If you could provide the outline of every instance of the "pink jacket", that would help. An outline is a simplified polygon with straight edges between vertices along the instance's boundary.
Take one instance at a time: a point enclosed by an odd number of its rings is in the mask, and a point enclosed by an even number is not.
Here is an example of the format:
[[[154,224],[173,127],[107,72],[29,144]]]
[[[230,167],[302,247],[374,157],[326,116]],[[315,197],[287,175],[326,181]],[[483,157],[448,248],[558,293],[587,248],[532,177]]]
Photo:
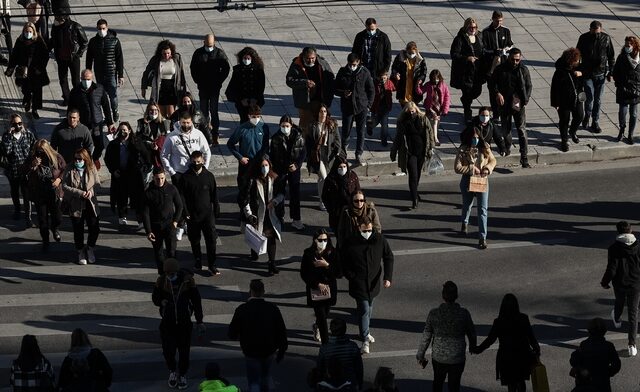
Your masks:
[[[424,106],[427,113],[429,113],[429,108],[433,102],[434,96],[434,88],[437,88],[432,82],[428,81],[425,84],[416,86],[416,90],[419,94],[426,95],[424,99]],[[441,110],[441,114],[444,115],[448,114],[450,105],[450,94],[449,89],[447,85],[443,80],[437,86],[440,90],[440,94],[441,100],[440,104]]]

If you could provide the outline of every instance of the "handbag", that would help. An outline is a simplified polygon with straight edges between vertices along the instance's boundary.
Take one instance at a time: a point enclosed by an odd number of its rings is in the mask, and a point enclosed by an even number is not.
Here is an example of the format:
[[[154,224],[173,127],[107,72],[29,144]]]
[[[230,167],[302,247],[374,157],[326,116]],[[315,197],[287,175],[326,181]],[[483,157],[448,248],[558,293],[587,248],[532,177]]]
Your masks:
[[[245,227],[244,238],[245,236],[245,243],[255,252],[259,255],[265,254],[267,250],[267,238],[261,233],[251,224],[247,224]]]
[[[487,177],[475,176],[471,176],[470,178],[468,191],[470,192],[481,193],[487,192],[488,188],[488,179]]]
[[[532,387],[533,392],[550,392],[547,373],[545,365],[538,361],[533,367],[531,371],[531,375]]]
[[[326,294],[322,293],[322,291],[318,289],[311,289],[310,292],[312,301],[319,301],[326,300],[331,298],[331,292],[329,287]]]

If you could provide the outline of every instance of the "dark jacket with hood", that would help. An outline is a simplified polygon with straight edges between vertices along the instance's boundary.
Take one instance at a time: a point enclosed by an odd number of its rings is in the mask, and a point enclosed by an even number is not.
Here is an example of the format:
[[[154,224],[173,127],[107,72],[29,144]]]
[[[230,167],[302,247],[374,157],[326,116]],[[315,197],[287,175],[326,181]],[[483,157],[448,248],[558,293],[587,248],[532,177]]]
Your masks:
[[[200,293],[197,288],[192,274],[184,270],[180,270],[177,275],[177,279],[173,283],[165,273],[158,277],[152,294],[152,301],[159,309],[162,319],[161,323],[176,324],[191,324],[191,316],[195,313],[196,323],[203,323],[203,312]],[[164,300],[168,301],[163,304]]]
[[[300,170],[306,156],[306,151],[304,138],[298,127],[293,126],[288,137],[279,130],[275,132],[271,139],[269,151],[269,157],[273,165],[273,169],[279,176],[289,172],[288,168],[290,164],[295,164],[297,172]]]
[[[578,100],[578,94],[584,91],[583,78],[574,76],[574,71],[581,71],[577,68],[571,69],[561,57],[555,64],[555,71],[552,79],[550,92],[551,106],[566,109],[575,109],[580,103]]]
[[[330,227],[337,229],[339,222],[340,216],[344,207],[350,205],[351,199],[351,195],[355,190],[361,190],[358,175],[352,170],[351,170],[347,161],[343,156],[339,156],[334,160],[334,164],[325,180],[322,195],[322,200],[329,214],[329,221]],[[342,177],[337,170],[341,163],[347,163],[347,173]]]
[[[335,81],[336,85],[335,90],[335,94],[341,98],[341,110],[343,115],[348,114],[358,114],[372,107],[375,96],[375,89],[372,77],[368,69],[360,64],[354,72],[347,66],[340,68]],[[351,91],[351,96],[346,96],[345,91]]]
[[[601,284],[606,286],[611,282],[616,289],[640,289],[640,246],[636,238],[632,233],[628,234],[621,234],[617,236],[616,240],[608,249],[608,261],[606,270],[601,280]]]
[[[610,378],[617,374],[620,370],[621,366],[621,361],[615,347],[612,343],[605,340],[604,336],[591,336],[580,343],[580,347],[571,354],[570,363],[573,368],[580,369],[586,369],[591,376],[591,380],[590,385],[594,386],[598,392],[611,392]]]
[[[532,92],[532,84],[529,71],[527,67],[522,62],[513,67],[509,61],[498,66],[495,70],[492,76],[495,87],[494,91],[490,91],[491,95],[499,92],[505,99],[504,107],[511,108],[512,101],[514,94],[518,96],[521,102],[521,106],[527,106]]]
[[[88,40],[84,30],[80,24],[72,20],[67,18],[64,23],[59,25],[54,24],[51,29],[51,35],[49,47],[54,50],[56,61],[70,61],[74,58],[81,58],[87,48]],[[71,58],[66,59],[62,58],[65,47],[68,47]],[[68,42],[64,42],[66,38],[70,40]]]
[[[221,86],[228,76],[230,71],[230,66],[229,61],[224,51],[220,48],[214,47],[213,51],[208,52],[204,46],[195,50],[192,56],[190,67],[191,75],[199,90],[203,90],[207,91],[214,90],[220,90]]]
[[[474,64],[466,59],[470,56],[474,56],[480,59],[482,56],[483,45],[482,44],[482,36],[479,34],[476,35],[476,43],[472,45],[466,32],[461,29],[453,41],[450,51],[450,55],[452,60],[451,71],[451,78],[450,82],[451,87],[458,89],[470,89],[474,85],[484,83],[484,76],[482,71],[482,67],[478,59]]]
[[[123,54],[120,42],[116,32],[109,28],[105,37],[103,37],[98,34],[90,39],[86,56],[86,69],[93,69],[97,79],[113,77],[123,78]]]
[[[640,103],[640,65],[632,66],[630,57],[627,53],[623,52],[617,58],[613,71],[613,77],[615,81],[616,91],[616,103],[621,104],[631,104],[631,105]]]
[[[406,95],[407,67],[406,62],[408,58],[407,50],[402,50],[394,59],[392,67],[392,78],[396,75],[400,75],[400,80],[394,81],[396,89],[396,98],[403,101]],[[420,103],[423,99],[423,95],[416,92],[416,88],[426,80],[428,70],[426,60],[418,53],[416,57],[416,63],[413,68],[412,74],[413,82],[412,101],[415,103]]]
[[[99,349],[89,346],[73,347],[61,365],[58,387],[61,392],[108,392],[112,381],[113,371],[106,357]]]
[[[582,34],[579,38],[576,48],[580,51],[582,58],[582,63],[585,78],[590,78],[594,76],[601,75],[610,74],[614,67],[614,63],[615,53],[611,39],[609,35],[603,32],[595,34],[590,32]]]
[[[232,76],[225,92],[228,101],[240,104],[243,99],[255,99],[258,106],[262,107],[264,104],[265,76],[264,69],[254,62],[246,66],[242,63],[233,66]]]
[[[390,281],[392,280],[394,257],[390,247],[383,235],[374,231],[369,238],[365,240],[359,232],[342,245],[341,254],[341,264],[344,275],[349,280],[349,295],[357,301],[364,300],[371,301],[380,293],[381,279]]]
[[[387,34],[378,29],[377,28],[375,33],[373,36],[375,40],[375,47],[372,54],[372,60],[373,66],[371,71],[374,78],[379,76],[379,73],[383,71],[388,71],[391,64],[391,44]],[[361,58],[364,64],[365,54],[366,40],[371,38],[368,28],[359,32],[355,37],[351,52],[356,54]]]
[[[307,75],[301,54],[293,59],[286,76],[286,84],[292,89],[294,104],[295,107],[301,109],[308,109],[313,97],[311,95],[306,83],[311,78]],[[320,101],[330,108],[334,94],[334,74],[328,62],[322,57],[317,55],[315,67],[319,67],[320,85],[315,87],[320,89]]]
[[[80,118],[80,122],[91,129],[104,123],[108,126],[114,124],[112,109],[108,95],[103,86],[93,81],[91,86],[85,90],[81,82],[70,91],[68,109],[74,108],[79,110]]]
[[[284,355],[288,347],[287,332],[285,324],[280,311],[276,305],[267,301],[261,298],[250,298],[247,302],[240,305],[235,311],[232,319],[229,325],[228,334],[229,339],[234,340],[239,340],[241,348],[245,356],[251,358],[265,358],[278,351],[280,355]]]

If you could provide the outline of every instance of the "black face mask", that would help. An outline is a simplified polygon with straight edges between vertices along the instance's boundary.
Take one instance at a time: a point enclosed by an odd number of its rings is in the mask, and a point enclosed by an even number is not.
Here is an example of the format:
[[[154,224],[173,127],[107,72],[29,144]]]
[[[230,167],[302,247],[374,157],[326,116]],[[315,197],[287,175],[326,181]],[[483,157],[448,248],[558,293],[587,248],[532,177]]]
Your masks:
[[[198,171],[203,168],[204,165],[200,163],[191,163],[191,167],[192,167],[194,171]]]
[[[191,126],[187,127],[188,126],[181,126],[181,131],[186,133],[191,131]]]

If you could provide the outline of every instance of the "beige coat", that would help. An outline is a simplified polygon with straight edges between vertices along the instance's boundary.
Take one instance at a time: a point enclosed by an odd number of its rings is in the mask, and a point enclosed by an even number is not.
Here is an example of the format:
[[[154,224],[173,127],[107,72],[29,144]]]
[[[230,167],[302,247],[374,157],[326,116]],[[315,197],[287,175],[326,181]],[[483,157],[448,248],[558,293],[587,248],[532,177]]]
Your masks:
[[[459,174],[471,176],[473,175],[473,166],[476,165],[481,171],[485,168],[489,170],[489,174],[492,173],[496,165],[496,160],[490,149],[486,149],[483,154],[482,153],[479,160],[478,157],[478,149],[465,145],[461,145],[455,160],[455,172]]]
[[[85,170],[85,175],[81,178],[79,171],[75,168],[71,168],[66,171],[63,178],[63,185],[64,195],[63,200],[69,204],[69,215],[72,217],[81,217],[83,210],[87,208],[92,208],[95,216],[99,216],[99,208],[96,193],[96,187],[100,187],[100,181],[99,176],[96,170]],[[87,190],[92,190],[93,194],[90,199],[86,199],[82,196]]]

